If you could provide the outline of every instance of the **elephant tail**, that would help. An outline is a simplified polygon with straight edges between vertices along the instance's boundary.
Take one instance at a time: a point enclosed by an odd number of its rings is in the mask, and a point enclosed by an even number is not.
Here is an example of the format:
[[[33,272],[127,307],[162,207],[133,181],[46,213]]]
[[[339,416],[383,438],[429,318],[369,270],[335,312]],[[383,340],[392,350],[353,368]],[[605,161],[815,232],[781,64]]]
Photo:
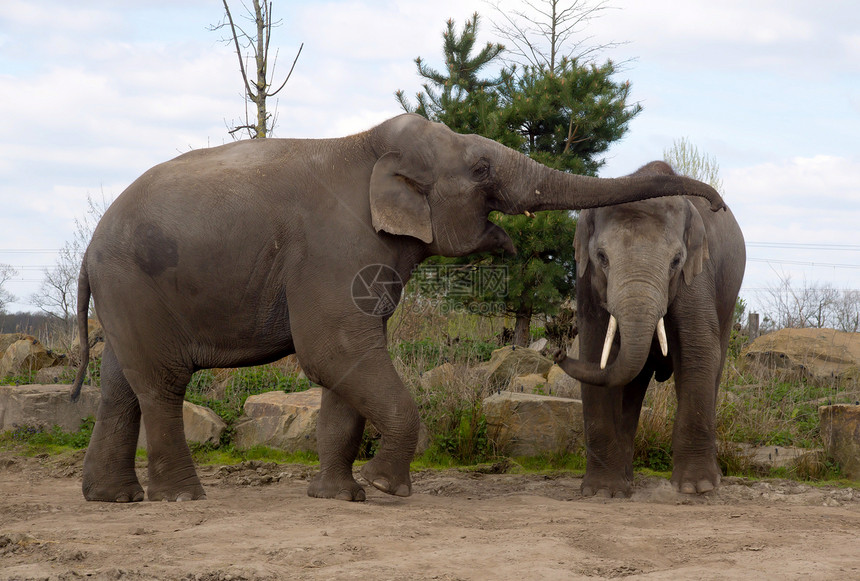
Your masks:
[[[77,320],[80,350],[80,358],[79,367],[70,392],[70,398],[72,402],[76,402],[80,395],[83,383],[87,374],[89,359],[89,348],[88,325],[89,304],[91,293],[87,268],[86,253],[83,259],[78,281],[77,312]]]

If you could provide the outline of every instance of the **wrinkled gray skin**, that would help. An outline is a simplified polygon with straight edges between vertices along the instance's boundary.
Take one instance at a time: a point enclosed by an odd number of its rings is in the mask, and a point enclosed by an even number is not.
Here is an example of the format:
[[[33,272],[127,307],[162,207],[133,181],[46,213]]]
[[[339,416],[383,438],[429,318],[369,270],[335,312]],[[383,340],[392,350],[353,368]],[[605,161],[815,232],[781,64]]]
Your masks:
[[[558,352],[556,360],[567,373],[583,382],[582,393],[588,468],[582,484],[583,495],[629,496],[633,477],[633,444],[642,402],[651,377],[663,382],[674,373],[678,405],[673,434],[673,485],[683,493],[709,492],[719,485],[720,473],[716,456],[715,429],[716,396],[730,336],[734,308],[745,268],[745,246],[742,234],[731,212],[711,212],[699,197],[669,197],[582,211],[574,238],[577,267],[577,319],[580,341],[580,361]],[[605,371],[595,366],[600,360],[611,314],[618,320],[618,329]],[[664,162],[652,162],[632,175],[673,175],[671,168]],[[665,321],[669,356],[663,356],[654,332],[661,316]]]
[[[362,501],[366,493],[351,475],[366,418],[383,434],[379,452],[362,469],[362,476],[380,490],[404,497],[411,493],[409,466],[416,446],[419,420],[415,404],[396,373],[386,349],[385,325],[389,310],[375,316],[359,308],[352,296],[353,280],[363,267],[385,265],[393,275],[371,287],[374,297],[390,294],[394,305],[415,266],[432,254],[454,256],[496,248],[515,251],[508,235],[486,219],[492,209],[512,214],[541,210],[580,208],[685,192],[707,196],[715,210],[724,206],[715,191],[697,181],[668,176],[600,180],[555,172],[495,142],[473,135],[460,135],[415,115],[401,115],[357,136],[321,140],[275,139],[247,141],[191,152],[149,170],[116,199],[97,226],[82,265],[78,300],[79,330],[85,347],[88,300],[91,292],[107,337],[101,370],[102,396],[94,432],[84,460],[83,493],[89,501],[142,501],[144,494],[133,467],[141,416],[148,437],[149,500],[204,499],[183,433],[182,404],[187,383],[195,369],[260,365],[295,352],[309,379],[324,386],[318,431],[319,473],[309,484],[309,496]],[[71,395],[75,398],[85,375],[87,350]]]

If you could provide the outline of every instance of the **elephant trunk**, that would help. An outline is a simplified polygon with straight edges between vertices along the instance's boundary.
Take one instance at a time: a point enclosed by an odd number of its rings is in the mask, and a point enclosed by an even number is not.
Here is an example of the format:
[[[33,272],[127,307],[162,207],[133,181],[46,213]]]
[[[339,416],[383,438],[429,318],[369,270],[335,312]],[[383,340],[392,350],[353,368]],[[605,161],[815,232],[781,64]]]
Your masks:
[[[664,355],[668,354],[668,348],[662,316],[666,313],[666,290],[651,282],[646,285],[628,282],[624,284],[617,294],[624,294],[613,301],[613,293],[610,288],[608,297],[609,322],[605,338],[601,343],[602,349],[599,369],[594,363],[581,360],[566,359],[563,366],[566,372],[580,381],[594,385],[609,386],[625,385],[634,379],[642,370],[648,358],[655,332]],[[615,341],[615,329],[616,325],[620,335],[620,343],[615,359],[610,361],[610,352]]]
[[[655,331],[658,326],[658,321],[662,321],[662,314],[652,309],[648,309],[644,312],[635,312],[631,314],[619,314],[620,346],[616,358],[608,367],[604,364],[606,374],[605,385],[613,386],[624,385],[633,380],[642,370],[648,358]]]
[[[547,210],[571,210],[600,207],[671,195],[694,195],[708,199],[713,210],[725,208],[722,198],[710,185],[683,176],[659,174],[651,175],[638,175],[615,178],[599,178],[568,173],[548,168],[519,153],[510,151],[500,170],[501,183],[508,185],[500,195],[496,209],[508,214],[517,214]]]

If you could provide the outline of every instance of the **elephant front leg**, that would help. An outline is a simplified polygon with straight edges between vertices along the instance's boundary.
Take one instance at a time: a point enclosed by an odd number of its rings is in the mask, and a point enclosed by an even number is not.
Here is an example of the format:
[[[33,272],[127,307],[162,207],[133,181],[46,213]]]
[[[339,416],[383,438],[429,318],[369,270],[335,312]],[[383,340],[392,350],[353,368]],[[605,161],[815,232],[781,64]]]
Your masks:
[[[320,430],[330,432],[322,436],[321,457],[321,474],[318,481],[312,483],[310,493],[321,492],[326,496],[341,496],[356,500],[361,497],[353,487],[341,495],[341,486],[351,487],[347,469],[355,458],[361,435],[358,416],[368,419],[383,434],[377,455],[361,468],[361,476],[375,487],[387,493],[399,496],[408,496],[412,493],[409,467],[417,444],[419,423],[416,405],[394,369],[385,346],[384,337],[380,337],[374,347],[349,353],[344,349],[338,351],[338,355],[325,356],[325,351],[299,353],[299,358],[309,377],[332,391],[339,401],[338,406],[332,406],[327,398],[327,413],[335,413],[327,418]]]
[[[688,494],[710,492],[719,486],[721,474],[717,459],[716,438],[716,393],[721,367],[715,362],[711,365],[703,365],[701,359],[698,368],[694,370],[687,369],[680,372],[676,371],[676,390],[678,406],[673,434],[673,471],[671,481],[678,491]]]
[[[584,496],[628,497],[632,494],[634,440],[643,400],[653,372],[647,365],[637,378],[622,389],[583,385],[583,397],[584,415],[586,419],[587,467],[581,490]]]
[[[317,425],[317,446],[320,459],[320,472],[313,477],[308,488],[308,495],[312,497],[354,501],[364,501],[366,497],[364,488],[355,481],[352,472],[352,465],[357,457],[365,424],[365,418],[343,399],[329,389],[323,389],[320,412]]]
[[[622,398],[622,389],[584,384],[582,388],[583,410],[587,458],[586,471],[581,487],[582,496],[627,497],[631,495],[633,478],[632,467],[632,437],[628,438],[624,428]]]
[[[95,425],[84,460],[82,490],[86,500],[112,502],[135,502],[143,500],[144,492],[135,473],[135,455],[139,432],[141,411],[136,397],[120,368],[112,348],[107,344],[103,355],[101,367],[101,396]]]

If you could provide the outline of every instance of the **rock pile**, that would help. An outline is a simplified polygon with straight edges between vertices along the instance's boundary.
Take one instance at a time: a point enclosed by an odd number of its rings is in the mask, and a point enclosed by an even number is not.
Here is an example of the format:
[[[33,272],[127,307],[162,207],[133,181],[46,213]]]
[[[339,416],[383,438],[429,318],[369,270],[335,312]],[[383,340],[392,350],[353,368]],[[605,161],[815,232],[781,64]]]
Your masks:
[[[806,329],[783,329],[757,338],[742,351],[742,358],[747,366],[769,373],[781,373],[793,378],[809,378],[819,380],[831,379],[860,381],[860,333],[847,333],[830,329],[804,328]]]
[[[28,377],[44,368],[61,365],[67,362],[66,355],[55,354],[34,337],[18,333],[0,335],[0,377],[15,376],[24,376]]]
[[[420,387],[431,394],[453,386],[486,395],[481,404],[490,437],[499,451],[513,456],[549,454],[572,451],[583,444],[581,386],[537,349],[506,347],[493,352],[490,362],[471,368],[446,363],[421,375]],[[96,415],[100,395],[97,389],[85,386],[79,402],[69,402],[69,386],[61,382],[69,381],[71,368],[29,335],[0,335],[1,371],[42,366],[38,373],[44,385],[0,386],[0,432],[23,426],[59,427],[69,431],[77,430],[83,418]],[[747,364],[793,373],[808,378],[860,379],[860,335],[820,329],[783,330],[757,339],[742,354]],[[249,397],[244,405],[244,415],[234,426],[234,444],[242,449],[263,445],[294,451],[316,451],[316,427],[322,391],[319,387],[292,394],[275,391]],[[860,405],[828,405],[819,409],[821,432],[828,456],[837,460],[849,478],[860,478]],[[183,416],[188,441],[218,443],[227,427],[213,411],[185,402]],[[796,461],[807,453],[801,450],[764,448],[747,452],[765,465]],[[91,353],[103,342],[101,329],[95,324],[90,327]],[[418,452],[427,447],[429,437],[423,429]],[[299,372],[297,361],[285,360],[281,364]],[[575,356],[579,349],[575,343],[570,355]],[[146,445],[142,432],[140,445]]]

